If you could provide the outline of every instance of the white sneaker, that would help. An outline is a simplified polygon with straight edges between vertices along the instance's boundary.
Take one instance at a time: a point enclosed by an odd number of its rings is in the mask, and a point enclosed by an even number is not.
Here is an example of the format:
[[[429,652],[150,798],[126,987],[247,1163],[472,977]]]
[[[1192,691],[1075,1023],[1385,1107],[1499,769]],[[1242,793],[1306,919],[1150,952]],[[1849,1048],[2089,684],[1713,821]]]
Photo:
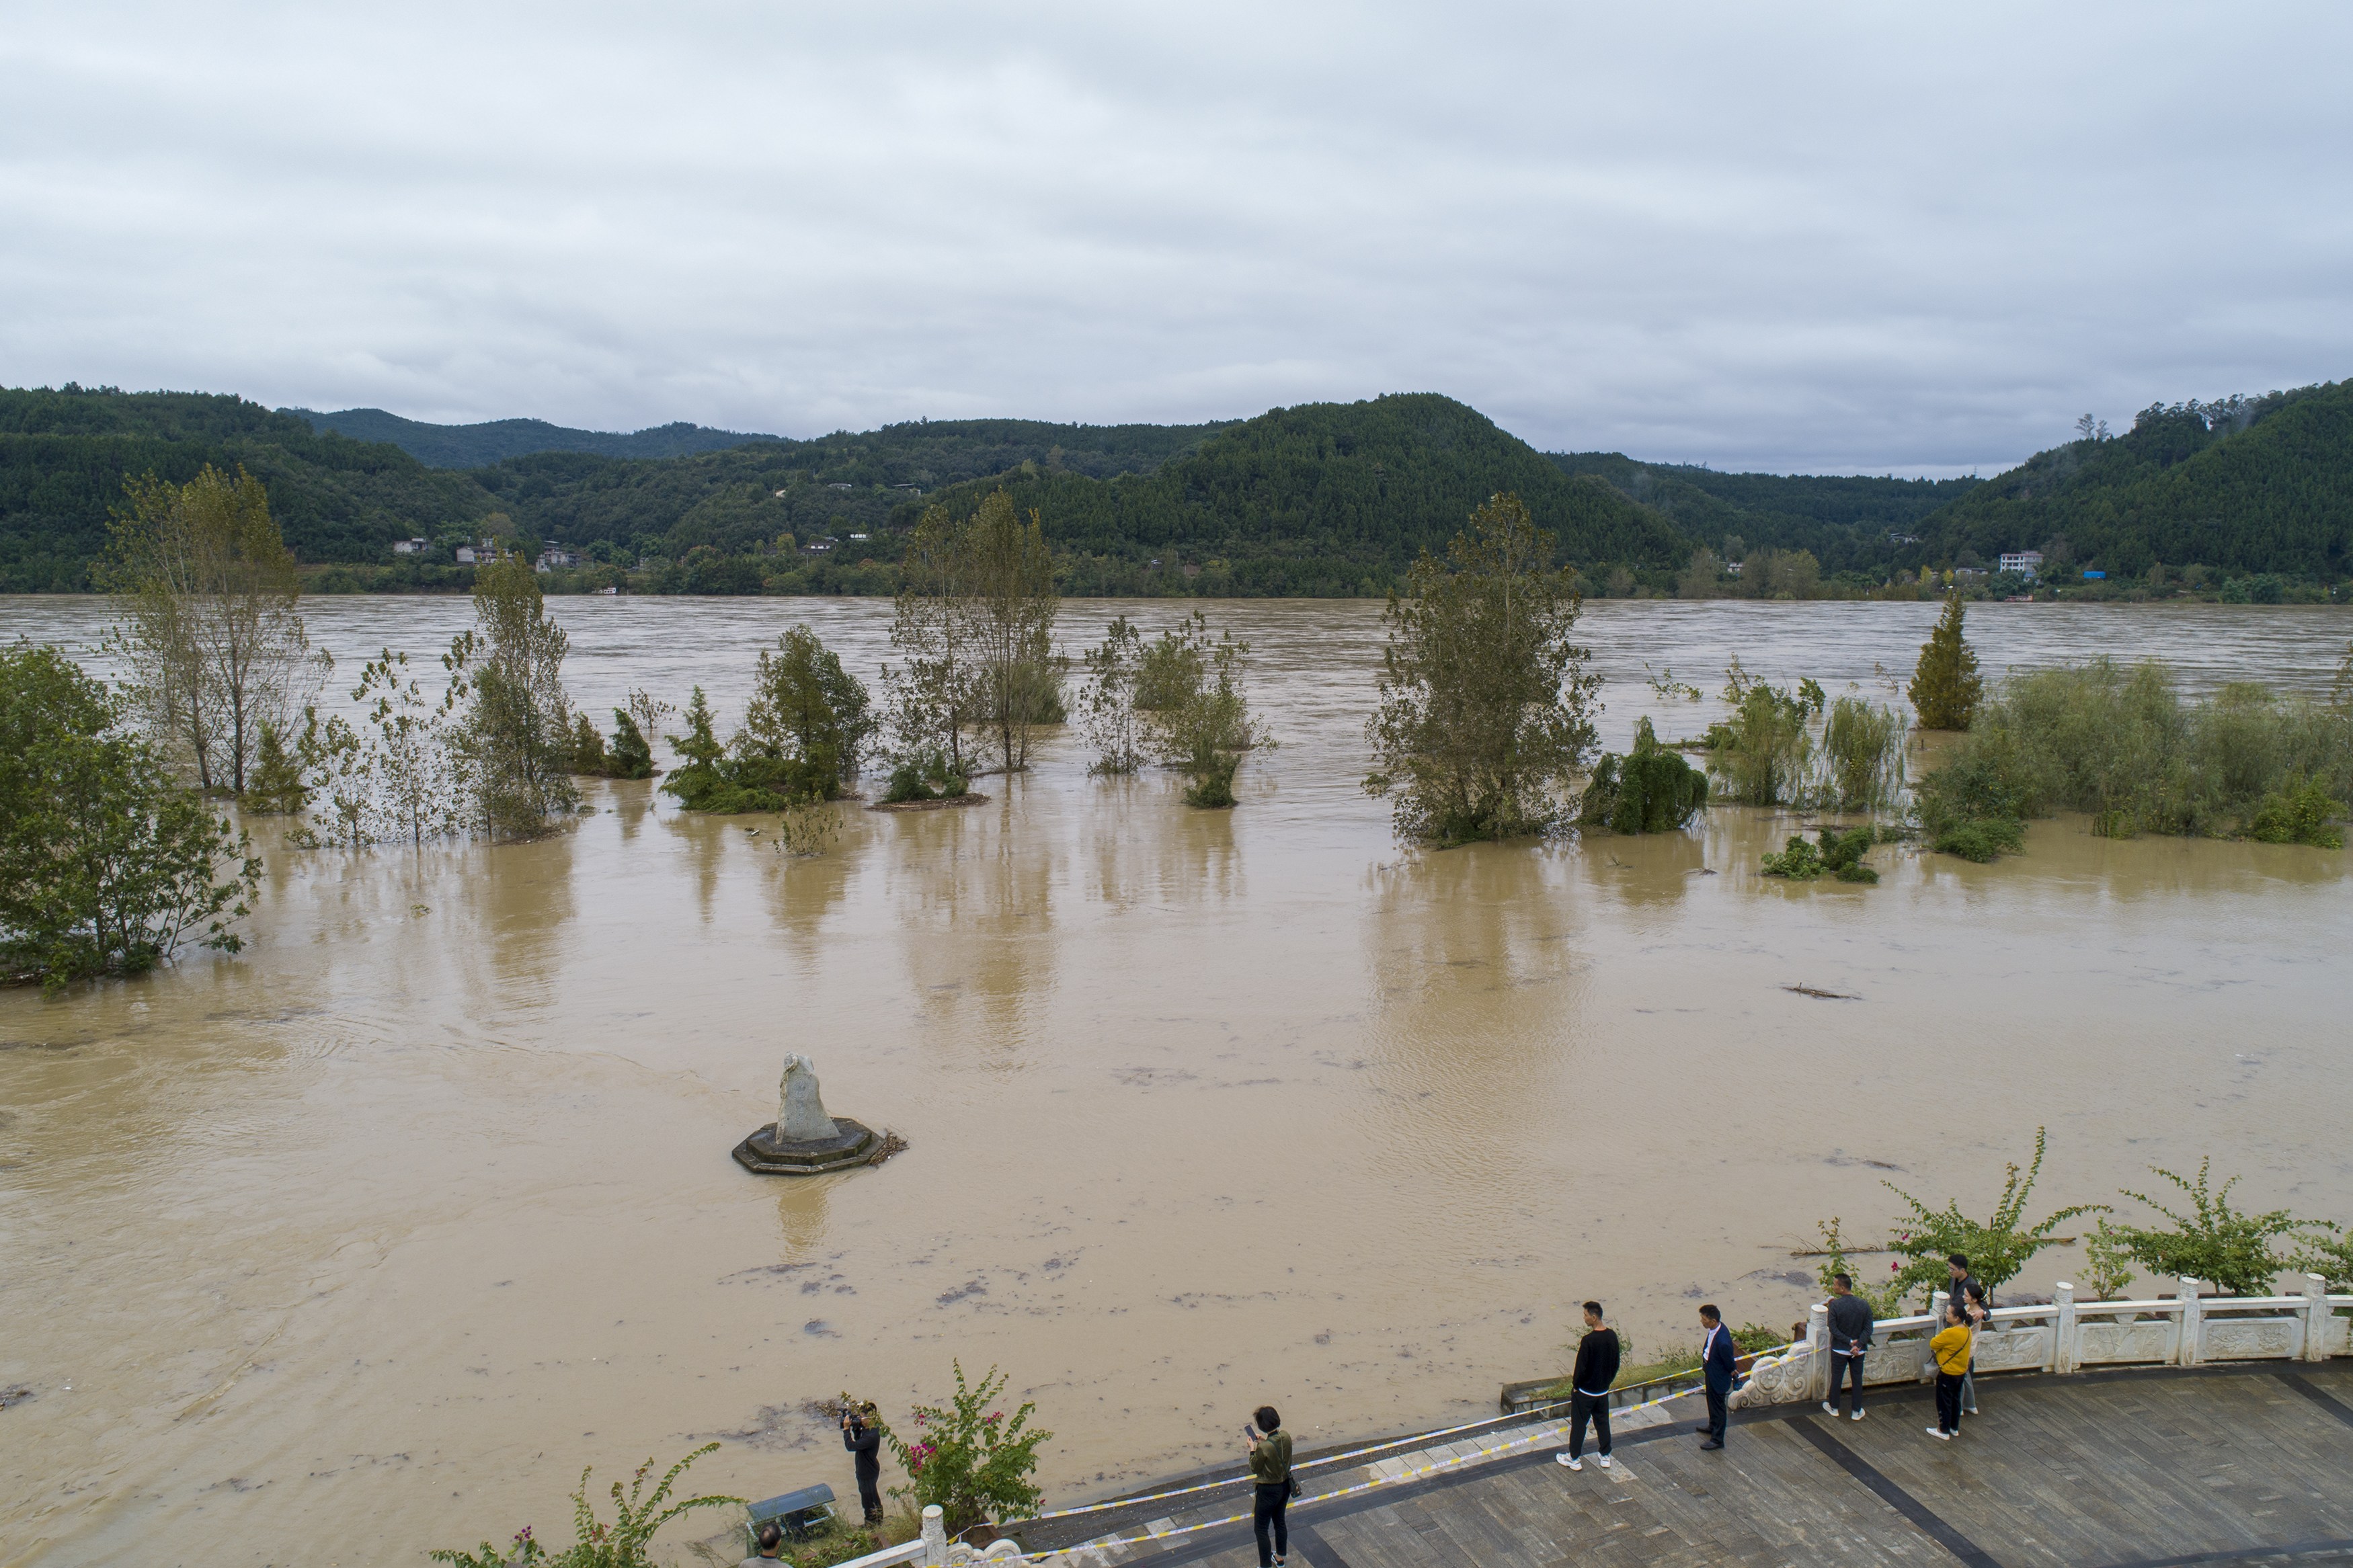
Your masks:
[[[1835,1405],[1830,1401],[1823,1401],[1820,1406],[1824,1413],[1829,1414],[1835,1417],[1837,1414]]]
[[[1556,1456],[1556,1463],[1572,1470],[1582,1470],[1582,1459],[1562,1453]]]
[[[1598,1456],[1599,1466],[1606,1470],[1613,1468],[1611,1458],[1606,1454]]]
[[[1852,1421],[1859,1421],[1864,1418],[1864,1410],[1858,1408],[1852,1411],[1849,1418]]]
[[[1929,1435],[1941,1440],[1949,1440],[1952,1435],[1932,1425],[1925,1429]]]

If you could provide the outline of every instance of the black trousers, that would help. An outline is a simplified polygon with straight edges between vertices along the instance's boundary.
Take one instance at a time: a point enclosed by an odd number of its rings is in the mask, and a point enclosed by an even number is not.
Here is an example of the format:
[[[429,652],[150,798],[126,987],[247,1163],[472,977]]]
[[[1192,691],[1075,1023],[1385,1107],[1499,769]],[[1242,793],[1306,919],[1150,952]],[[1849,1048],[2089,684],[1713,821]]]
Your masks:
[[[857,1466],[857,1479],[864,1521],[869,1526],[883,1522],[883,1511],[879,1491],[880,1464],[870,1470],[864,1464]]]
[[[1708,1430],[1711,1439],[1719,1442],[1724,1441],[1728,1423],[1728,1389],[1719,1389],[1712,1385],[1705,1388]]]
[[[1291,1485],[1287,1479],[1282,1483],[1256,1485],[1253,1511],[1253,1531],[1256,1538],[1261,1568],[1270,1568],[1276,1555],[1287,1555],[1287,1524],[1285,1517]],[[1270,1523],[1271,1527],[1272,1545],[1270,1549]]]
[[[1863,1400],[1865,1355],[1859,1352],[1852,1356],[1833,1351],[1830,1352],[1831,1377],[1827,1401],[1835,1409],[1840,1400],[1841,1382],[1852,1382],[1852,1409],[1861,1411]]]
[[[1940,1372],[1936,1375],[1936,1400],[1939,1429],[1947,1432],[1957,1432],[1960,1425],[1960,1393],[1963,1376]]]
[[[1608,1395],[1594,1396],[1573,1389],[1572,1401],[1571,1437],[1568,1452],[1572,1458],[1581,1457],[1586,1432],[1589,1419],[1597,1435],[1599,1454],[1609,1456],[1611,1448]]]

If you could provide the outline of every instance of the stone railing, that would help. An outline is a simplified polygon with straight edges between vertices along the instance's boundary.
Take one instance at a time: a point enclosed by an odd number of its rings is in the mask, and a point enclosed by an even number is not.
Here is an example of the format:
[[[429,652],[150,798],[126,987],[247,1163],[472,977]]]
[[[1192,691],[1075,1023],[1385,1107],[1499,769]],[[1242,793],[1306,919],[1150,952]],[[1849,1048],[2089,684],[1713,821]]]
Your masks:
[[[2049,1305],[1994,1308],[1972,1347],[1977,1374],[2019,1372],[2071,1373],[2098,1367],[2138,1365],[2187,1366],[2255,1360],[2320,1361],[2353,1353],[2353,1295],[2328,1295],[2321,1276],[2306,1274],[2302,1294],[2258,1297],[2200,1296],[2198,1280],[2182,1279],[2176,1298],[2078,1302],[2071,1283],[2060,1282]],[[1807,1342],[1757,1359],[1733,1404],[1750,1406],[1821,1400],[1831,1381],[1827,1306],[1811,1308]],[[1864,1363],[1866,1385],[1926,1383],[1936,1375],[1927,1342],[1942,1321],[1948,1293],[1935,1294],[1930,1313],[1880,1321]]]

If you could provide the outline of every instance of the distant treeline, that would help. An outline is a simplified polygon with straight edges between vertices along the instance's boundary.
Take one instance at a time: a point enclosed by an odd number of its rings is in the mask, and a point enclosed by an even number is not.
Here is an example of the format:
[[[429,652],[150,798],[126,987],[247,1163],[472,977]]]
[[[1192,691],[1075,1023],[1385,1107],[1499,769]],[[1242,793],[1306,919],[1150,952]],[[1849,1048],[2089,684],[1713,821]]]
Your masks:
[[[1357,596],[1384,594],[1492,493],[1516,492],[1595,595],[1906,598],[1945,592],[2127,598],[2200,595],[2262,601],[2343,598],[2353,569],[2353,381],[2219,403],[2154,406],[2115,437],[2095,426],[1992,481],[1730,474],[1603,453],[1542,454],[1455,400],[1422,394],[1278,409],[1247,421],[1183,426],[1061,425],[1019,420],[922,421],[800,441],[673,426],[621,437],[518,421],[438,427],[367,409],[302,416],[226,396],[77,388],[0,392],[0,592],[84,591],[126,479],[147,474],[183,483],[207,463],[262,479],[287,540],[321,592],[462,592],[473,576],[456,551],[485,536],[533,559],[550,547],[571,559],[547,579],[550,592],[877,594],[894,592],[907,530],[934,503],[965,518],[998,488],[1039,518],[1070,595]],[[522,452],[464,469],[427,465],[543,440],[606,449]],[[2041,581],[1995,576],[2000,552],[2042,550]],[[313,422],[392,438],[357,440]],[[666,458],[606,452],[680,449]]]

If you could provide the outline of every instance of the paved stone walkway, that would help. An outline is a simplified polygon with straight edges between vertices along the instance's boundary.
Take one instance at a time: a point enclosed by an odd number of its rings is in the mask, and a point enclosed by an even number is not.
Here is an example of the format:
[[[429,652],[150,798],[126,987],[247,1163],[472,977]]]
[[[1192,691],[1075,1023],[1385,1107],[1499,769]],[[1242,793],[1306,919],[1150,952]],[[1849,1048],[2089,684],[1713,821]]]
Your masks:
[[[1676,1401],[1618,1433],[1614,1468],[1569,1472],[1552,1460],[1567,1434],[1552,1425],[1398,1457],[1318,1480],[1292,1511],[1293,1562],[1313,1568],[1404,1568],[1436,1563],[1517,1568],[1564,1563],[1654,1565],[1972,1564],[1972,1568],[2158,1568],[2195,1563],[2353,1564],[2353,1366],[2278,1363],[2209,1368],[1980,1379],[1982,1409],[1949,1444],[1923,1432],[1933,1417],[1925,1390],[1876,1390],[1865,1421],[1829,1420],[1814,1405],[1738,1414],[1725,1451],[1703,1453],[1690,1431],[1697,1400]],[[1164,1539],[1104,1547],[1103,1560],[1124,1568],[1250,1568],[1257,1561],[1246,1521],[1176,1535],[1185,1525],[1247,1510],[1238,1488],[1150,1521]]]

